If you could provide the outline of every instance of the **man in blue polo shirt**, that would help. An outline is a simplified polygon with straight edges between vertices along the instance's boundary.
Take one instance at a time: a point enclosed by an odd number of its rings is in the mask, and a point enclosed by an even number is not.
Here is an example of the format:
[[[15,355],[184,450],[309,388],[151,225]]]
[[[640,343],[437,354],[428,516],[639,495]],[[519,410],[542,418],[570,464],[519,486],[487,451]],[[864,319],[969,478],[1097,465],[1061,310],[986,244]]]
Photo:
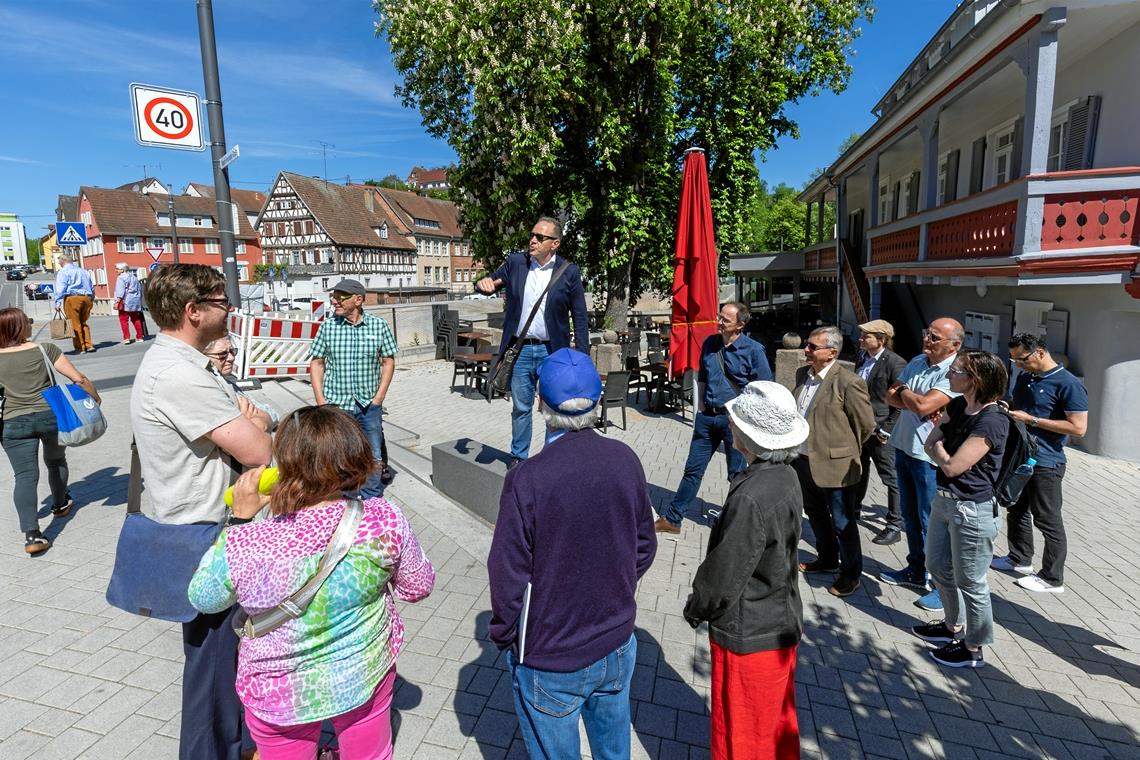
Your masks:
[[[957,393],[950,390],[948,374],[965,337],[961,323],[949,318],[934,319],[923,333],[923,351],[908,363],[887,395],[887,404],[902,409],[888,443],[894,447],[900,509],[908,544],[907,566],[897,571],[882,571],[878,577],[886,584],[916,587],[925,592],[916,602],[919,607],[931,611],[940,611],[943,607],[938,591],[927,584],[925,544],[927,526],[937,485],[936,478],[937,469],[925,451],[923,422],[933,414],[942,410]]]
[[[750,318],[747,306],[741,303],[727,303],[721,309],[717,320],[718,334],[707,338],[702,347],[698,377],[703,392],[698,411],[694,414],[694,428],[683,476],[674,498],[655,523],[655,531],[679,535],[682,520],[698,491],[706,469],[714,451],[723,444],[727,460],[729,481],[744,470],[747,462],[734,448],[725,405],[739,394],[740,390],[750,382],[757,380],[772,380],[772,374],[763,346],[742,332]]]
[[[993,558],[991,568],[1026,574],[1015,582],[1023,588],[1035,592],[1063,593],[1063,571],[1068,548],[1062,516],[1062,485],[1066,461],[1064,448],[1069,436],[1083,436],[1087,431],[1088,401],[1087,390],[1076,377],[1052,358],[1042,337],[1022,332],[1013,336],[1008,344],[1011,361],[1022,370],[1015,383],[1010,401],[1009,417],[1027,425],[1038,444],[1038,455],[1033,474],[1015,505],[1009,509],[1007,517],[1009,552],[1007,556]],[[1040,530],[1045,540],[1040,571],[1031,573],[1034,550],[1033,526]]]

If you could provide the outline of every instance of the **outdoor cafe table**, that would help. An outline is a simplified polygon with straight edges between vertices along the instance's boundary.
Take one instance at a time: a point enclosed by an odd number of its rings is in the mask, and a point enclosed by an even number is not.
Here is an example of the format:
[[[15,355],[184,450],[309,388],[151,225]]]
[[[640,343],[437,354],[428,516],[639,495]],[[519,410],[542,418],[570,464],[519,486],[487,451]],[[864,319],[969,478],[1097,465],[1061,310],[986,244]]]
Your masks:
[[[457,334],[457,338],[466,342],[466,344],[473,345],[477,345],[481,341],[489,342],[492,337],[491,333],[476,331],[469,331],[467,332],[462,332]]]

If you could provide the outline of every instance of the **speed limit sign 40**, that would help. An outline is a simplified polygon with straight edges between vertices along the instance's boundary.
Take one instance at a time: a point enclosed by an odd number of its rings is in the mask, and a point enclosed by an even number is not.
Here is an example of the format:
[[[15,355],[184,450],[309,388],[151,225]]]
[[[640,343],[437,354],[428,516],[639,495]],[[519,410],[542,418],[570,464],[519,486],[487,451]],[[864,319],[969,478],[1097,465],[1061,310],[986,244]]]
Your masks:
[[[143,145],[199,151],[205,149],[201,128],[199,97],[196,93],[135,83],[130,85],[136,140]]]

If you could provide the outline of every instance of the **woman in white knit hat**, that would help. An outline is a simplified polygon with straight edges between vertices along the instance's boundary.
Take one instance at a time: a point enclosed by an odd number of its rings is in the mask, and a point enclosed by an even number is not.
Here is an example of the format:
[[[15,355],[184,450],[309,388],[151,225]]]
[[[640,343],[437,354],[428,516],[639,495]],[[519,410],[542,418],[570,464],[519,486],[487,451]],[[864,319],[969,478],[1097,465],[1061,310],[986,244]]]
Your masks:
[[[733,481],[723,510],[710,535],[707,554],[695,576],[683,616],[695,628],[701,621],[708,621],[712,664],[710,751],[713,759],[799,758],[799,742],[794,675],[798,643],[802,633],[802,603],[799,591],[798,546],[801,531],[802,495],[792,463],[808,433],[808,423],[799,415],[793,395],[779,383],[755,380],[727,405],[734,445],[748,461],[748,468]]]

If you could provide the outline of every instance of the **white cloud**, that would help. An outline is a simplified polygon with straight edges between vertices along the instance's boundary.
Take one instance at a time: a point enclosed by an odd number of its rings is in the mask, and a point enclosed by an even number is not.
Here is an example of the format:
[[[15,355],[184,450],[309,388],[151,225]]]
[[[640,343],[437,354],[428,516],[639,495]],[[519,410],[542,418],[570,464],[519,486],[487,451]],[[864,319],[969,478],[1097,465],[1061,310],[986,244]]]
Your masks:
[[[42,164],[43,162],[37,160],[19,157],[3,155],[0,155],[0,161],[13,163],[26,164]]]

